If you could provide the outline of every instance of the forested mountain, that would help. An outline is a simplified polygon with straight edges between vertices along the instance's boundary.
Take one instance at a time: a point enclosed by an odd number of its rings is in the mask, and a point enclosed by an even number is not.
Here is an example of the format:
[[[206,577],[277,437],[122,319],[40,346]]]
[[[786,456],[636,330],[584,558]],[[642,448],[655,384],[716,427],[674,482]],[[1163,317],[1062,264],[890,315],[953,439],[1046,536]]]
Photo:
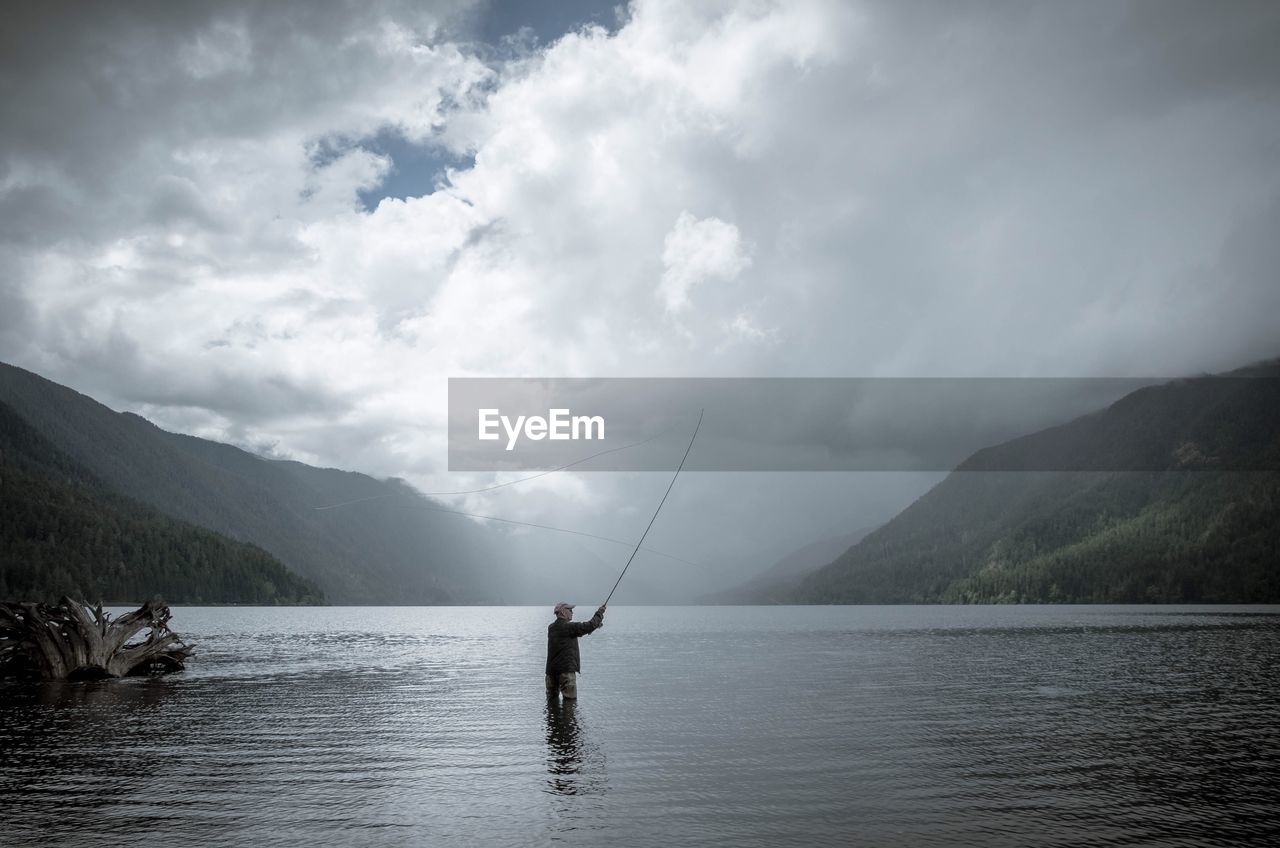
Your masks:
[[[264,550],[176,520],[129,498],[113,494],[92,473],[53,446],[4,403],[0,402],[0,600],[54,600],[65,594],[91,601],[140,601],[158,593],[171,603],[222,603],[287,604],[323,602],[322,593],[314,584],[292,573]]]
[[[164,431],[137,415],[115,412],[81,394],[11,365],[0,364],[0,397],[41,437],[115,493],[148,505],[161,513],[260,547],[297,574],[314,581],[334,603],[438,603],[482,601],[493,597],[507,572],[495,539],[463,518],[422,508],[433,505],[397,481],[379,481],[362,474],[310,467],[301,463],[265,459],[231,446]],[[335,510],[316,507],[359,501]]]
[[[1138,390],[1098,413],[976,453],[930,492],[827,566],[806,577],[784,601],[812,603],[1171,602],[1280,602],[1280,366],[1272,362],[1224,375],[1183,380]]]

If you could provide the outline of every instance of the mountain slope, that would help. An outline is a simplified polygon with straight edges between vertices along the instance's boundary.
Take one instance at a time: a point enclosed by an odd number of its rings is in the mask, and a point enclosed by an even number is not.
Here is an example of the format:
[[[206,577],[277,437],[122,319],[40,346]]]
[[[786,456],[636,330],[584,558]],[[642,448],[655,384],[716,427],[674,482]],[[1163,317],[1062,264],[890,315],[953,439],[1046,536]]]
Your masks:
[[[1055,602],[1280,602],[1280,382],[1274,361],[1220,377],[1192,378],[1136,391],[1098,413],[976,453],[926,495],[826,567],[806,577],[787,600],[814,603]]]
[[[330,469],[311,468],[300,463],[264,459],[234,447],[167,432],[136,415],[114,412],[92,399],[13,366],[0,364],[0,397],[48,441],[115,492],[148,505],[165,514],[262,547],[296,573],[314,580],[335,603],[421,603],[470,602],[490,597],[505,575],[493,537],[464,518],[423,510],[424,501],[403,484]],[[316,508],[359,500],[336,510]]]
[[[864,528],[854,532],[813,542],[784,556],[759,575],[733,588],[707,595],[700,599],[700,603],[721,604],[752,604],[787,603],[803,577],[831,562],[870,533],[875,528]]]
[[[138,502],[111,493],[89,471],[52,446],[5,404],[0,402],[0,598],[15,600],[53,600],[65,594],[90,600],[140,600],[158,593],[171,603],[315,603],[323,601],[319,588],[291,573],[265,551],[166,516]]]

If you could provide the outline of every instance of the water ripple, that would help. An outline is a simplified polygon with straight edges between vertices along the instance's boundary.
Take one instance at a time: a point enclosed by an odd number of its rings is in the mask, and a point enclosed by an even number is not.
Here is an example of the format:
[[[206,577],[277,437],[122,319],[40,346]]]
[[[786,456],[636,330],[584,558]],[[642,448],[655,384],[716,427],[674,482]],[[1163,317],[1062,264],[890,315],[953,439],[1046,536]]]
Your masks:
[[[0,807],[11,844],[89,845],[123,838],[195,845],[272,844],[650,845],[660,841],[704,845],[1187,845],[1255,843],[1277,835],[1280,773],[1277,697],[1280,620],[1273,609],[986,608],[618,609],[604,630],[584,641],[579,704],[546,700],[541,677],[546,611],[526,609],[381,609],[177,609],[173,625],[201,646],[189,671],[164,679],[0,687]]]

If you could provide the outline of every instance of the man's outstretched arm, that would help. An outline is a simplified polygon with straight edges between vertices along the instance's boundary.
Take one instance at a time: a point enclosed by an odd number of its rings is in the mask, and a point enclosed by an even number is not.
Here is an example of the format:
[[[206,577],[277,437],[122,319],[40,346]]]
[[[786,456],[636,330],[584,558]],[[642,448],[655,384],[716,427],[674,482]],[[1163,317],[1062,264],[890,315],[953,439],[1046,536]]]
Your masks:
[[[603,626],[603,618],[606,606],[602,605],[595,613],[591,619],[585,622],[575,622],[569,624],[572,629],[571,635],[576,636],[588,635]]]

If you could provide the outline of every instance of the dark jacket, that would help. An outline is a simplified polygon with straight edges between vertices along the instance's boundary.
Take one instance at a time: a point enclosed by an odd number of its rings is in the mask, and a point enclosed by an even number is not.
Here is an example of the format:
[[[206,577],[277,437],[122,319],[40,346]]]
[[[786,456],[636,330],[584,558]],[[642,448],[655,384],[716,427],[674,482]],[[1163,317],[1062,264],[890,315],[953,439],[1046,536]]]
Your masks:
[[[602,617],[598,614],[587,622],[577,622],[565,621],[558,618],[548,626],[548,647],[545,673],[549,675],[580,671],[580,660],[578,639],[593,632],[603,625]]]

